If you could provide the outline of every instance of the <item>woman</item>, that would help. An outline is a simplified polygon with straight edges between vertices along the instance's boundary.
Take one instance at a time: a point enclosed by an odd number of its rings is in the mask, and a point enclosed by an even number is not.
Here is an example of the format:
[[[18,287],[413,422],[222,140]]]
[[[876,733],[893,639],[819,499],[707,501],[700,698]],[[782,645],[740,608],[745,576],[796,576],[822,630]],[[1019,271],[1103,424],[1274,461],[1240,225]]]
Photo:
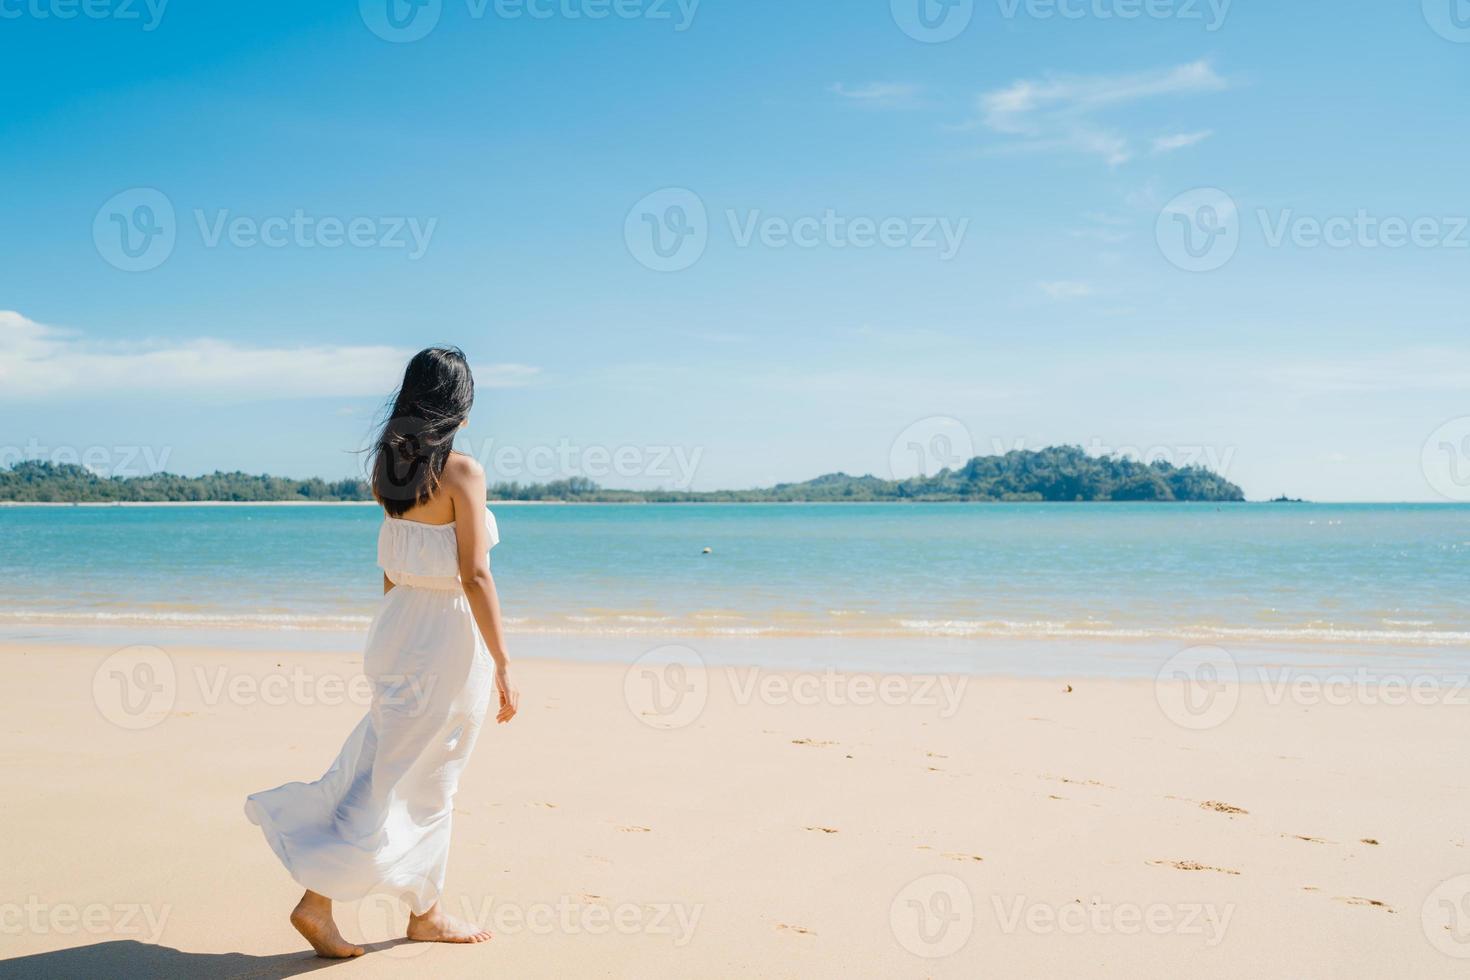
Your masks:
[[[490,934],[445,914],[440,906],[450,834],[453,799],[461,772],[475,742],[493,685],[499,696],[498,723],[509,722],[517,713],[518,695],[509,680],[498,599],[487,556],[498,540],[496,521],[487,509],[484,471],[472,458],[452,451],[454,435],[465,425],[474,398],[473,376],[461,350],[433,347],[413,356],[372,452],[370,469],[373,494],[386,513],[377,541],[384,593],[367,638],[363,667],[373,689],[370,711],[348,738],[330,769],[314,784],[292,783],[248,797],[246,811],[295,880],[307,889],[289,919],[322,957],[361,956],[363,949],[344,940],[332,917],[332,902],[357,900],[376,890],[400,894],[412,907],[406,935],[412,940],[480,943]]]

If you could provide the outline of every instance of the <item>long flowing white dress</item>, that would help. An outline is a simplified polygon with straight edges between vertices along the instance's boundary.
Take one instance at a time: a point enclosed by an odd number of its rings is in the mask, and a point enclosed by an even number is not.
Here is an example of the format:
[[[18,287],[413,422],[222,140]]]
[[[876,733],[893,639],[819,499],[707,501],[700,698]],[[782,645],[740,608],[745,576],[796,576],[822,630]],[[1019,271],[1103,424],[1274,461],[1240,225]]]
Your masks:
[[[315,783],[295,782],[249,796],[244,807],[249,820],[260,826],[273,850],[299,885],[334,900],[353,901],[374,892],[398,894],[420,915],[437,901],[443,885],[450,835],[453,799],[462,770],[474,746],[493,688],[493,665],[458,579],[456,524],[436,526],[386,517],[378,538],[378,564],[395,586],[382,597],[366,641],[363,671],[373,686],[369,712],[351,733],[329,770]],[[484,512],[492,548],[499,540],[495,518]]]

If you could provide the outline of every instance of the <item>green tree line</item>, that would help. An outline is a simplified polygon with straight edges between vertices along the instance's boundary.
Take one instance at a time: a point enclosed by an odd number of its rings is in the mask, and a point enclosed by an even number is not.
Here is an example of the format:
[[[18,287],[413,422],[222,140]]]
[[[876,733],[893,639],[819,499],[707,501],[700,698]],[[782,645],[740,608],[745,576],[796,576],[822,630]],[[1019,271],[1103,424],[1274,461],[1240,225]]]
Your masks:
[[[1117,456],[1089,456],[1081,447],[1065,446],[973,458],[961,467],[900,481],[838,473],[762,489],[699,492],[666,490],[632,491],[607,489],[581,476],[544,483],[495,483],[488,488],[490,500],[604,502],[1024,501],[1243,501],[1242,489],[1211,470],[1199,466],[1177,467],[1163,461],[1148,463]],[[237,472],[188,477],[165,473],[142,476],[104,477],[78,465],[26,460],[0,471],[0,502],[186,502],[371,501],[370,486],[362,479],[325,480],[314,478],[302,480]]]

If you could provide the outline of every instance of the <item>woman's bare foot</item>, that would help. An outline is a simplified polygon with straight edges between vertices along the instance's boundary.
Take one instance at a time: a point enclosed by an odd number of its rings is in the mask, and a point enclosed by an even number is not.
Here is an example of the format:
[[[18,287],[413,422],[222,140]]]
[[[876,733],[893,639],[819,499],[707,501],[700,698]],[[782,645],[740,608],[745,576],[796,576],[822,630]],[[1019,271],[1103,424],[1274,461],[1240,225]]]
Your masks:
[[[423,916],[410,914],[406,937],[415,941],[461,943],[480,943],[492,939],[491,933],[471,924],[445,914],[436,903]]]
[[[290,922],[307,940],[319,956],[329,958],[348,958],[364,954],[363,948],[347,942],[340,933],[333,918],[330,899],[308,890],[290,915]]]

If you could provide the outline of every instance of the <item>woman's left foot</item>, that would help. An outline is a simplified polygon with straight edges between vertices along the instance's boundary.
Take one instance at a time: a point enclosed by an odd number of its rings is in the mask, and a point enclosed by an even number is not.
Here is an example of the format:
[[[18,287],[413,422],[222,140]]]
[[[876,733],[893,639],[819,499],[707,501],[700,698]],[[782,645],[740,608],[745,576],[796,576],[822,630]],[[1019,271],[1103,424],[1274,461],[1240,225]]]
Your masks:
[[[411,915],[407,929],[407,938],[417,941],[458,943],[480,943],[492,939],[491,933],[474,925],[447,915],[436,908],[422,916]]]

